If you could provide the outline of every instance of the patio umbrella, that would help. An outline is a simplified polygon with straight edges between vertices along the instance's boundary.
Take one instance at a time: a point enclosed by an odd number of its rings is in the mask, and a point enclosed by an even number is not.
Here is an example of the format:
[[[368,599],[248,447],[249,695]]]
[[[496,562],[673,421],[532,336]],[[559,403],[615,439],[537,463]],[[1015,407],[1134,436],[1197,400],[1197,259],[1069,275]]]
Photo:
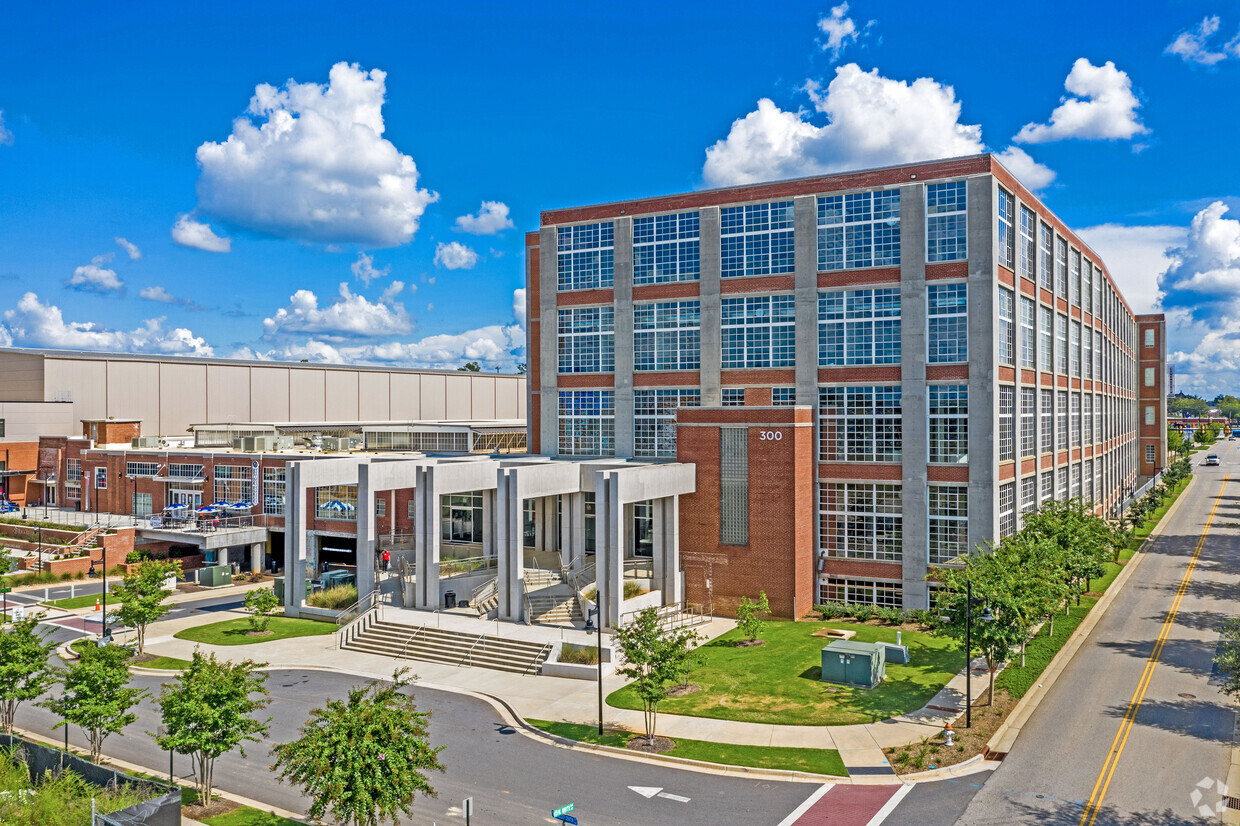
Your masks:
[[[197,513],[204,514],[211,514],[218,513],[220,509],[212,505],[207,505],[201,507],[197,509]]]
[[[346,509],[345,504],[338,500],[331,500],[323,506],[324,509],[329,510],[342,511]]]

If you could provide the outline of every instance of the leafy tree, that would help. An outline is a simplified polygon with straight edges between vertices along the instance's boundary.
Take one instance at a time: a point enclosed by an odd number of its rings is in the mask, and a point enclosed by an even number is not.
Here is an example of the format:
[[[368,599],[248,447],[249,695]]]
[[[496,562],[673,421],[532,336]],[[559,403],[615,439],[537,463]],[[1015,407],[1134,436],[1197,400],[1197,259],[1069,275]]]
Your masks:
[[[1203,400],[1197,397],[1190,396],[1181,398],[1172,398],[1168,400],[1168,411],[1171,415],[1194,417],[1203,417],[1209,414],[1209,405]]]
[[[104,740],[111,734],[118,732],[138,718],[130,710],[150,693],[144,690],[129,687],[130,675],[128,664],[134,652],[131,648],[121,645],[100,646],[88,644],[82,648],[80,659],[62,672],[63,693],[40,704],[63,718],[57,727],[73,724],[81,727],[90,741],[91,761],[98,762]]]
[[[1063,502],[1052,501],[1044,503],[1038,511],[1026,516],[1024,530],[1043,537],[1056,544],[1060,574],[1079,602],[1080,593],[1089,589],[1090,579],[1101,575],[1105,570],[1104,563],[1112,557],[1114,539],[1109,524],[1091,512],[1093,506],[1076,497]]]
[[[527,373],[528,365],[526,362],[521,362],[516,365],[516,370],[518,375],[524,375]]]
[[[1168,427],[1168,449],[1171,454],[1180,454],[1185,448],[1183,435],[1178,431]]]
[[[1233,617],[1224,621],[1221,630],[1221,636],[1218,653],[1213,660],[1224,679],[1220,690],[1230,696],[1235,697],[1240,694],[1240,618]]]
[[[656,729],[658,705],[668,696],[667,681],[676,675],[678,658],[674,646],[687,644],[685,638],[668,634],[661,627],[656,609],[651,606],[639,612],[633,621],[620,627],[615,633],[614,641],[621,655],[621,663],[616,669],[616,673],[632,681],[635,691],[642,703],[646,737],[653,744]]]
[[[140,563],[125,575],[119,585],[112,587],[111,592],[121,605],[112,615],[120,622],[135,629],[137,642],[137,654],[143,653],[147,625],[158,620],[172,609],[163,603],[171,593],[163,588],[164,582],[170,576],[181,576],[181,564],[179,560],[149,560]]]
[[[1214,440],[1214,433],[1212,429],[1208,427],[1200,427],[1195,431],[1194,438],[1197,443],[1204,445],[1211,444]]]
[[[272,614],[280,607],[280,602],[273,589],[256,589],[248,592],[245,599],[245,608],[252,613],[249,620],[252,631],[256,633],[266,631]]]
[[[312,710],[298,740],[273,747],[276,761],[271,769],[280,771],[279,778],[299,786],[313,801],[308,815],[319,821],[330,811],[332,819],[357,826],[373,826],[390,820],[395,824],[401,814],[411,818],[415,794],[437,796],[427,776],[427,771],[445,771],[437,756],[444,746],[433,747],[429,744],[427,726],[431,713],[418,711],[411,696],[400,690],[410,684],[404,668],[396,671],[392,682],[374,682],[365,687],[351,687],[346,700],[329,700],[324,707]]]
[[[1230,421],[1240,417],[1240,399],[1230,395],[1218,397],[1214,402],[1214,406],[1217,407],[1221,415],[1226,416]]]
[[[247,659],[239,663],[218,662],[214,654],[207,657],[195,650],[190,666],[178,676],[177,682],[164,684],[159,699],[164,734],[154,736],[161,749],[191,756],[195,766],[196,785],[202,805],[209,805],[213,789],[213,771],[215,759],[236,747],[244,758],[244,743],[257,741],[267,733],[270,720],[260,721],[251,716],[269,704],[268,693],[264,685],[268,675],[255,671],[262,665]]]
[[[36,699],[55,682],[55,671],[49,659],[56,643],[36,633],[41,614],[28,616],[12,624],[0,633],[0,723],[6,732],[12,734],[16,711],[22,702]]]
[[[670,632],[668,644],[669,654],[668,671],[674,686],[688,686],[691,672],[705,663],[705,658],[696,645],[703,638],[692,629],[682,628]]]
[[[1006,593],[1002,601],[1016,613],[1021,631],[1020,650],[1022,668],[1025,664],[1025,650],[1034,628],[1043,617],[1049,618],[1049,633],[1053,634],[1053,622],[1055,611],[1068,597],[1068,590],[1061,572],[1062,562],[1057,544],[1036,532],[1022,530],[1016,534],[1005,538],[993,552],[997,558],[993,562],[1016,574],[1002,580],[1001,584]]]
[[[760,591],[759,597],[756,601],[752,601],[746,596],[742,596],[736,610],[737,626],[749,641],[755,640],[761,629],[761,618],[770,612],[769,603],[764,591]]]
[[[459,371],[470,372],[481,372],[481,367],[479,361],[471,361],[456,369]]]

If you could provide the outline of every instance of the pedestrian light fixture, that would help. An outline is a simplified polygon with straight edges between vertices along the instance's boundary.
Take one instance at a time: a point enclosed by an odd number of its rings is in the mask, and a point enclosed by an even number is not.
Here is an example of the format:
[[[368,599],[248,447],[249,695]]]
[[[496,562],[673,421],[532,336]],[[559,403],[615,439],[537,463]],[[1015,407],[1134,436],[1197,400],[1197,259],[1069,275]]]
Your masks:
[[[971,728],[971,707],[972,703],[971,684],[971,662],[972,648],[971,641],[972,607],[977,604],[983,604],[983,610],[979,618],[982,622],[992,622],[994,618],[988,603],[988,599],[979,598],[975,600],[972,596],[971,581],[966,581],[966,644],[965,661],[966,683],[966,728]]]
[[[588,610],[586,623],[583,630],[588,634],[595,634],[597,630],[596,643],[597,677],[598,695],[598,734],[603,735],[603,675],[601,653],[601,639],[602,635],[601,626],[596,628],[594,620],[599,614],[599,607]]]

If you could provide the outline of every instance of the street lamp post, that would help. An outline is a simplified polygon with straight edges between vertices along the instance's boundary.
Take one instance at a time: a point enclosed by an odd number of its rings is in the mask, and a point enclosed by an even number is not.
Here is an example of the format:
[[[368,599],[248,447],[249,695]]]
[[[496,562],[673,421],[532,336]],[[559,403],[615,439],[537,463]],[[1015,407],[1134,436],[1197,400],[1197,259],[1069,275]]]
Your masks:
[[[601,654],[601,640],[602,632],[601,627],[596,629],[594,621],[599,614],[599,607],[589,610],[584,630],[589,634],[594,634],[597,630],[596,645],[597,677],[598,689],[598,734],[603,735],[603,674]]]
[[[992,621],[993,617],[988,604],[988,600],[979,599],[975,601],[972,595],[971,580],[966,582],[966,655],[965,659],[966,683],[966,728],[971,728],[971,706],[972,702],[971,685],[971,657],[972,653],[971,638],[972,610],[973,605],[985,603],[985,606],[980,618],[984,622]]]

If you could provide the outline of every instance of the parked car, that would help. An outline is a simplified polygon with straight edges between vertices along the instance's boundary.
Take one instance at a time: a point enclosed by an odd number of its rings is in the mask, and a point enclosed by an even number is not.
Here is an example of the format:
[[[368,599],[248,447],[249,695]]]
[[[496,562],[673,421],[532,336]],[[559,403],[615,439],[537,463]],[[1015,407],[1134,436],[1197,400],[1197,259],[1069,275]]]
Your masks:
[[[1206,456],[1203,464],[1206,466],[1216,466],[1220,465],[1220,459],[1218,455],[1212,454]]]

